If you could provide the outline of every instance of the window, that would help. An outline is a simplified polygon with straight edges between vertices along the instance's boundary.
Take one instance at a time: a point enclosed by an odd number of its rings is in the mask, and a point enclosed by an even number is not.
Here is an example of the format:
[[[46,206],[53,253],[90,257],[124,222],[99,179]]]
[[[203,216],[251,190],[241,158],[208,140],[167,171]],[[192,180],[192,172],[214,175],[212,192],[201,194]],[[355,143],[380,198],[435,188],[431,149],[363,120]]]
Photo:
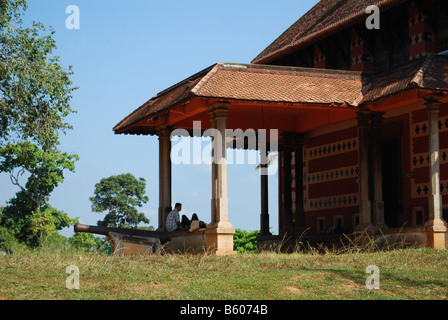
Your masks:
[[[310,46],[285,56],[271,63],[272,65],[287,66],[295,67],[314,68],[314,46]]]
[[[448,205],[444,205],[442,209],[442,217],[445,222],[448,222]]]
[[[354,216],[353,214],[353,227],[355,227],[360,224],[359,214],[355,214]]]
[[[416,226],[423,225],[425,221],[424,220],[424,211],[423,207],[415,207],[411,210],[413,210],[413,215],[412,217],[413,221],[413,225]]]
[[[343,227],[343,216],[341,215],[337,215],[339,216],[334,216],[334,226],[339,229],[342,229]]]
[[[317,220],[317,232],[320,233],[324,233],[326,232],[325,227],[325,217],[318,217]]]
[[[385,12],[381,17],[381,25],[380,30],[373,30],[369,31],[371,38],[367,41],[371,41],[373,47],[374,67],[376,72],[384,72],[391,68],[409,62],[409,29],[408,8],[406,4],[405,4]]]
[[[351,33],[350,29],[348,29],[335,34],[324,40],[325,55],[328,63],[328,67],[332,69],[341,70],[350,70],[351,62],[351,47],[350,49],[351,41]]]

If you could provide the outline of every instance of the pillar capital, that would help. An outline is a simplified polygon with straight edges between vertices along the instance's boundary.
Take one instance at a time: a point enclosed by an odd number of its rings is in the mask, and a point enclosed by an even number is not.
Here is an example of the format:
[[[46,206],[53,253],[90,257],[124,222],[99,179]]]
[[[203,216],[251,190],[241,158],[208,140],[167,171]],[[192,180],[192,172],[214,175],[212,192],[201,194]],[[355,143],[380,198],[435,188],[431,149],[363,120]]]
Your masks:
[[[356,118],[358,122],[358,127],[367,127],[371,118],[371,112],[370,110],[362,109],[357,112],[357,116]]]
[[[168,126],[161,126],[156,128],[156,133],[159,137],[159,139],[162,138],[171,137],[172,127]]]
[[[434,95],[428,95],[422,98],[426,101],[423,105],[427,106],[429,111],[438,111],[440,106],[443,103],[438,100],[439,97]]]
[[[208,107],[210,111],[210,115],[212,119],[216,119],[217,120],[222,119],[226,120],[227,118],[228,109],[229,103],[225,102],[217,102],[215,103],[208,106]]]

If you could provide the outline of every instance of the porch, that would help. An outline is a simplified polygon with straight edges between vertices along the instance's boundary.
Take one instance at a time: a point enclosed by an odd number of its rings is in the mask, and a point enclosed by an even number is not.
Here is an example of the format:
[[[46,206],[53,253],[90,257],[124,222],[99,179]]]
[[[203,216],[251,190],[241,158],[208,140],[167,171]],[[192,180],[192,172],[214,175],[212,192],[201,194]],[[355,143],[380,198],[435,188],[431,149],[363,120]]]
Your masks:
[[[297,169],[292,177],[292,168],[302,168],[305,140],[309,132],[348,121],[356,122],[358,149],[356,155],[359,171],[356,181],[358,200],[358,220],[355,227],[356,232],[368,231],[369,235],[387,234],[389,239],[400,237],[399,233],[387,228],[384,218],[384,203],[382,191],[381,140],[382,115],[389,110],[408,104],[423,103],[428,109],[430,131],[429,140],[431,160],[431,188],[429,219],[422,230],[408,230],[414,239],[427,246],[438,248],[446,248],[447,225],[442,218],[442,199],[440,193],[439,135],[437,130],[439,106],[446,102],[446,95],[434,90],[416,88],[413,82],[407,86],[394,87],[395,92],[390,91],[390,83],[371,81],[370,91],[366,90],[364,74],[357,72],[240,64],[218,63],[158,94],[119,123],[114,129],[116,134],[130,134],[159,136],[159,220],[158,231],[166,231],[165,222],[172,205],[171,140],[174,136],[211,136],[213,149],[211,216],[207,228],[193,233],[182,232],[171,235],[172,240],[166,250],[184,252],[205,250],[220,255],[234,254],[233,245],[234,226],[229,222],[227,187],[227,148],[253,149],[259,151],[262,161],[260,199],[261,203],[259,244],[261,249],[285,239],[297,242],[308,228],[305,218],[303,171]],[[282,158],[283,165],[278,182],[284,196],[283,202],[279,200],[279,236],[273,237],[269,230],[268,193],[267,156],[274,151],[278,151]],[[386,100],[376,100],[386,94],[380,90],[383,86],[388,89]],[[317,241],[323,235],[316,235],[311,232],[310,241]],[[201,123],[200,130],[195,130],[195,123]],[[400,95],[402,90],[409,90],[405,95]],[[243,134],[235,137],[237,129]],[[252,129],[254,134],[245,134]]]

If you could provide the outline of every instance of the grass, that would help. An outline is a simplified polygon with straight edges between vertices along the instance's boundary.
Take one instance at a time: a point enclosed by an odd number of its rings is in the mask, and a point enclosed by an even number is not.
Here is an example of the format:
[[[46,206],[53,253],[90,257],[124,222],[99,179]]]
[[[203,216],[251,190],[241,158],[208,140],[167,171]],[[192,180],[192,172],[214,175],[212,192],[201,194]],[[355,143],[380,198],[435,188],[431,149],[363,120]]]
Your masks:
[[[345,253],[327,252],[323,254],[309,253],[280,254],[276,253],[243,254],[227,257],[218,257],[204,253],[197,255],[166,255],[115,257],[97,253],[78,253],[68,250],[44,250],[17,252],[13,255],[0,256],[0,299],[13,300],[187,300],[330,300],[378,300],[383,299],[416,300],[448,300],[448,252],[424,248],[414,248],[372,252],[353,252]],[[374,264],[380,268],[380,290],[370,290],[366,289],[366,267]],[[69,265],[76,265],[80,271],[80,290],[70,290],[66,289],[66,278],[70,275],[64,272]]]

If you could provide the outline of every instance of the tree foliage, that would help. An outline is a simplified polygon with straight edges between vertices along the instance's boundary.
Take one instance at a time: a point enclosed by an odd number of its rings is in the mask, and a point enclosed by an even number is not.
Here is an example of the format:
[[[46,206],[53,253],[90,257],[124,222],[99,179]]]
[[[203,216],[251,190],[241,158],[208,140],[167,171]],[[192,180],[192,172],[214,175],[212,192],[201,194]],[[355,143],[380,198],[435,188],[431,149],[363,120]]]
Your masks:
[[[51,28],[47,29],[42,23],[34,22],[29,26],[24,26],[22,17],[27,7],[27,0],[0,0],[0,172],[8,173],[12,183],[20,188],[15,197],[9,201],[0,216],[0,226],[7,228],[20,241],[33,246],[39,245],[42,238],[70,225],[73,221],[67,214],[53,208],[49,204],[50,193],[64,180],[64,170],[74,171],[74,164],[78,156],[61,152],[58,148],[60,135],[73,127],[66,121],[67,116],[74,112],[70,106],[72,92],[76,89],[71,82],[72,68],[65,69],[61,66],[59,57],[54,55],[56,43],[53,37],[55,31]]]
[[[136,228],[139,223],[149,223],[149,219],[147,219],[143,213],[139,213],[136,207],[142,207],[149,199],[146,195],[146,180],[143,178],[136,179],[132,174],[128,173],[104,178],[95,185],[94,197],[90,198],[92,205],[92,211],[100,213],[107,212],[104,220],[98,221],[98,225],[110,227],[127,227]]]
[[[27,5],[27,0],[18,0],[14,1],[6,0],[0,0],[0,31],[3,31],[3,29],[8,27],[12,21],[18,21],[21,15],[20,11],[26,9]]]
[[[17,240],[12,232],[8,229],[0,226],[0,251],[7,250],[14,246],[17,242]]]
[[[80,250],[90,251],[91,250],[96,250],[98,246],[98,243],[94,235],[89,233],[76,233],[71,237],[68,239],[69,243],[71,247]]]
[[[14,198],[11,199],[3,209],[0,216],[0,227],[5,227],[14,235],[19,242],[27,244],[28,246],[35,247],[40,245],[44,237],[70,226],[78,220],[70,218],[67,213],[53,208],[48,202],[48,198],[43,201],[40,209],[34,209],[32,202],[30,202],[28,197],[23,191],[19,191]]]
[[[239,253],[254,253],[258,251],[257,243],[256,239],[259,233],[259,231],[258,230],[254,231],[248,231],[237,229],[235,230],[234,239],[234,249]]]
[[[33,204],[34,210],[40,210],[42,202],[49,197],[53,191],[64,179],[64,170],[75,171],[75,161],[80,158],[74,154],[70,155],[55,149],[44,151],[33,144],[29,142],[15,144],[10,144],[0,149],[0,172],[4,172],[9,173],[12,183],[20,188],[21,190]],[[25,173],[28,178],[25,185],[20,179]]]
[[[69,105],[74,89],[70,77],[73,73],[71,66],[66,71],[60,64],[60,57],[52,55],[57,46],[53,37],[55,32],[52,28],[48,34],[47,29],[43,24],[34,22],[30,27],[23,27],[21,17],[26,7],[26,2],[18,0],[0,0],[0,6],[3,10],[0,19],[0,146],[6,143],[15,143],[19,141],[29,140],[47,150],[58,144],[59,132],[64,132],[72,127],[64,120],[68,115],[74,112]]]

